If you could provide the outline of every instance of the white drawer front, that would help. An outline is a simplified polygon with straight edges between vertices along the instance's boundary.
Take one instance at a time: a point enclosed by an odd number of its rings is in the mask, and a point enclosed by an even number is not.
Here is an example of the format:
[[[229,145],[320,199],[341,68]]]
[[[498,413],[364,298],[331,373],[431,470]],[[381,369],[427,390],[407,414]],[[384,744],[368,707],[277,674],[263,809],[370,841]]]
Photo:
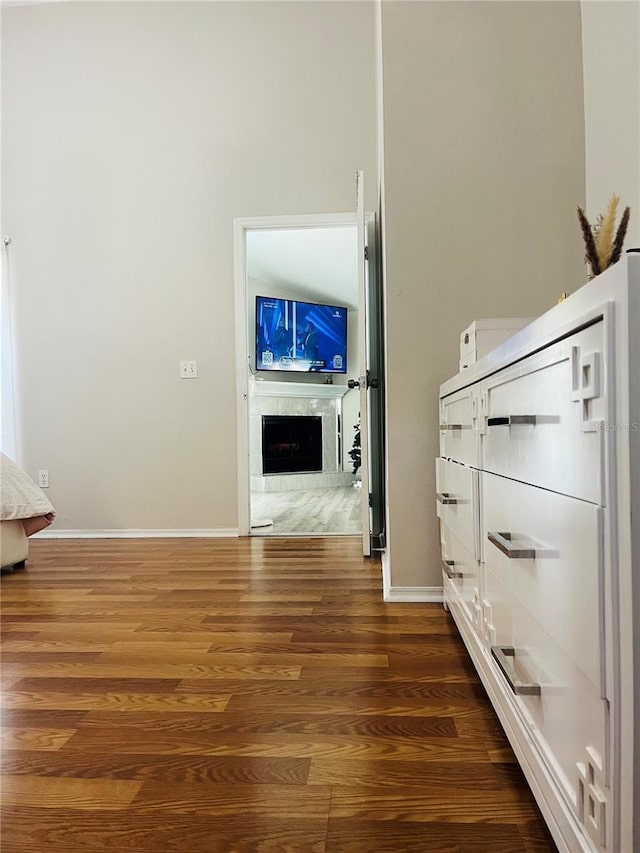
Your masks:
[[[480,562],[463,546],[452,532],[446,525],[441,524],[441,549],[443,565],[443,574],[447,576],[453,585],[463,605],[469,620],[480,631],[479,616],[476,609],[480,599]]]
[[[514,598],[492,572],[487,572],[483,605],[492,647],[503,651],[507,667],[503,670],[492,653],[492,666],[512,698],[529,734],[581,821],[587,822],[583,800],[585,766],[591,765],[592,789],[604,798],[607,781],[607,725],[606,704],[592,684]],[[514,675],[521,683],[518,689],[539,689],[539,695],[517,694],[510,685]]]
[[[478,471],[456,463],[438,458],[436,464],[437,513],[442,525],[446,526],[456,537],[464,548],[475,557],[478,555],[478,513],[477,509],[478,493],[477,483]]]
[[[603,425],[605,417],[605,379],[602,323],[598,323],[526,359],[520,364],[490,378],[484,385],[482,432],[482,466],[485,470],[597,503],[603,503]]]
[[[486,473],[482,473],[483,518],[481,550],[486,565],[504,585],[599,691],[604,692],[604,620],[602,606],[603,571],[601,509],[589,503]]]
[[[474,406],[472,394],[468,389],[445,398],[440,401],[440,455],[477,468],[478,462],[477,434],[474,428]]]

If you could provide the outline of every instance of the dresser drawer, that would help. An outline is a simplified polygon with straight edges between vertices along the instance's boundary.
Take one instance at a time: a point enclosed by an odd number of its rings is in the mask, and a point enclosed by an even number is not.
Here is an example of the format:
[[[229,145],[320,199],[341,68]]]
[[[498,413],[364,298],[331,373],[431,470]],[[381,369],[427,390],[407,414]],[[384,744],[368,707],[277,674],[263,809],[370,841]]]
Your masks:
[[[496,677],[503,685],[523,722],[523,726],[581,822],[587,823],[591,809],[584,799],[592,797],[594,813],[590,829],[604,836],[604,812],[608,780],[607,731],[608,721],[605,701],[600,698],[599,692],[495,576],[492,572],[487,572],[483,610],[487,635],[491,648],[491,664]]]
[[[446,526],[474,558],[478,556],[478,512],[477,508],[478,502],[477,471],[454,462],[438,458],[436,462],[436,483],[437,513],[442,526]]]
[[[495,575],[597,689],[605,694],[604,680],[603,550],[602,509],[589,503],[483,472],[481,479],[483,517],[481,549],[487,569]]]
[[[441,549],[443,568],[443,574],[449,579],[465,610],[468,619],[479,632],[480,626],[478,612],[478,603],[480,599],[480,564],[470,551],[461,544],[457,538],[447,526],[442,523],[441,528]]]
[[[601,321],[486,380],[482,396],[481,451],[482,469],[596,503],[603,503],[603,424],[605,417],[605,384],[603,326]]]
[[[474,428],[474,399],[470,390],[464,390],[444,398],[440,402],[440,455],[474,467],[478,467],[478,459],[477,434]]]

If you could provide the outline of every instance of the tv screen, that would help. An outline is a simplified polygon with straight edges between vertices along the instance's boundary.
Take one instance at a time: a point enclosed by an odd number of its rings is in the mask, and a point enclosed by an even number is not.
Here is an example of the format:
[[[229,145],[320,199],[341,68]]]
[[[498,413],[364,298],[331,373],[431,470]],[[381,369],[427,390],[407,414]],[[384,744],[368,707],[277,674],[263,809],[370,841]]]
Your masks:
[[[328,373],[347,373],[347,309],[343,307],[304,302],[295,300],[256,296],[256,370]]]

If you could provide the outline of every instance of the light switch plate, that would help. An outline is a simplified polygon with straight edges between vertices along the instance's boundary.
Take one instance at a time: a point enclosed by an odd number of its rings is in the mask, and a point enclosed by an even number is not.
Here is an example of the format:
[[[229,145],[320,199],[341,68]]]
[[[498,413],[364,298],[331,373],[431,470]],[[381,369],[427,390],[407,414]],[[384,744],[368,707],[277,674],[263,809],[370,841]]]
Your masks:
[[[180,362],[180,378],[189,378],[193,379],[198,378],[198,369],[196,360],[187,360]]]

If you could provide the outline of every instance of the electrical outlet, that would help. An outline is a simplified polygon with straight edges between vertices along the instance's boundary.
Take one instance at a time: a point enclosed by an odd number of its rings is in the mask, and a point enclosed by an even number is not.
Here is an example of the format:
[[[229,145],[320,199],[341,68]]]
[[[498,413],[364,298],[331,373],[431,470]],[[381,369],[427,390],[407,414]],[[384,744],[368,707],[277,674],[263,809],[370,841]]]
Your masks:
[[[38,471],[38,484],[40,488],[49,488],[49,469],[43,469]]]
[[[189,360],[185,361],[180,361],[180,378],[198,378],[198,374],[197,361],[193,360]]]

